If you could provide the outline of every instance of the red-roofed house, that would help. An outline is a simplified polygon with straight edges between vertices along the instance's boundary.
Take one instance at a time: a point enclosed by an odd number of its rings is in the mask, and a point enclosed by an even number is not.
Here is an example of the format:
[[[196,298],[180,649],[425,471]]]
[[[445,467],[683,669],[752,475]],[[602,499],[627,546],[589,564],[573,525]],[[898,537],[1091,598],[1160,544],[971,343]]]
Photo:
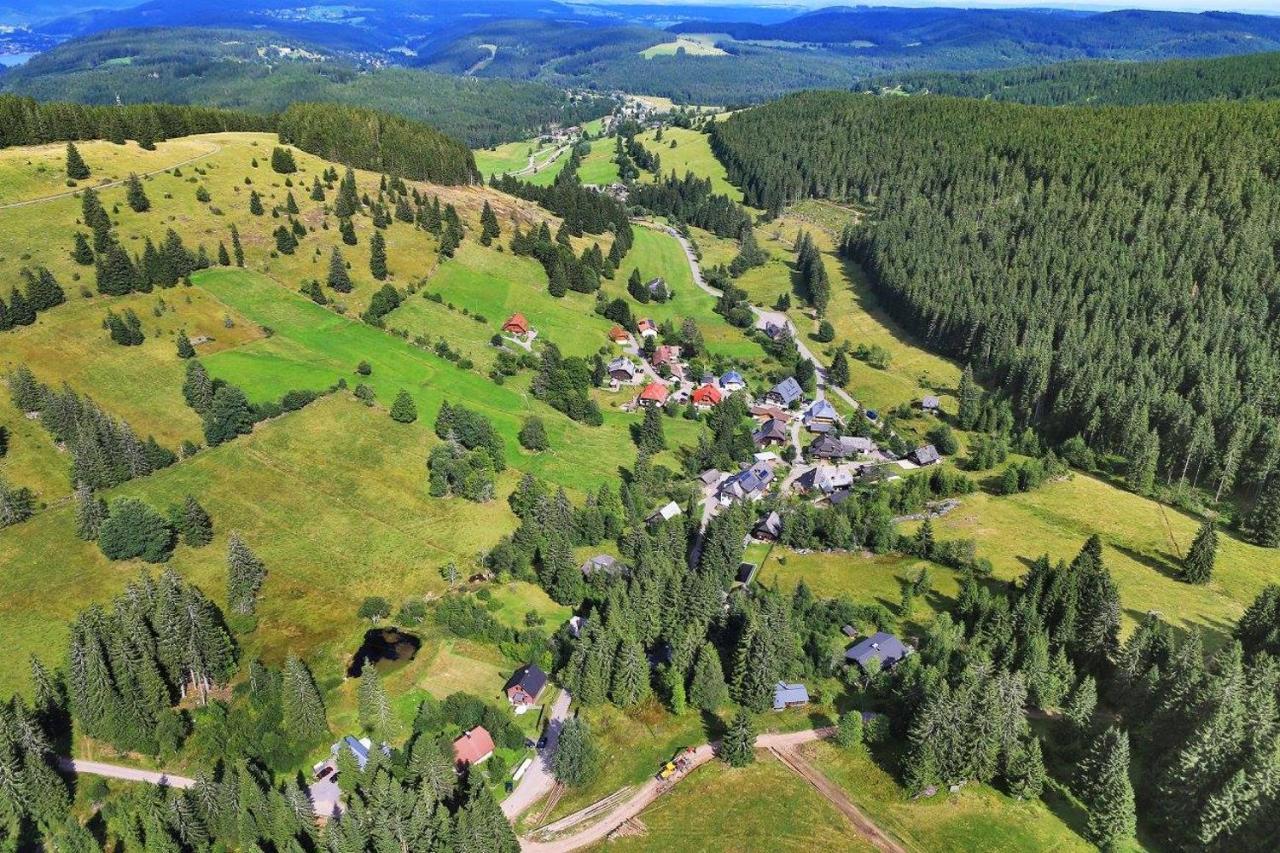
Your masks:
[[[456,763],[460,766],[480,764],[492,756],[495,747],[491,736],[483,726],[477,726],[456,739],[452,745]]]
[[[658,333],[657,327],[652,320],[645,318],[639,321],[637,325],[637,330],[641,337],[656,337]]]
[[[679,362],[681,350],[679,346],[673,345],[660,345],[656,349],[651,360],[652,364],[656,367],[665,365],[672,366]]]
[[[614,325],[608,333],[610,340],[618,344],[626,344],[630,342],[630,335],[620,325]]]
[[[502,331],[515,335],[527,335],[530,331],[530,326],[528,321],[522,313],[515,313],[503,324]]]
[[[640,405],[647,406],[661,406],[665,404],[669,395],[669,390],[665,384],[654,382],[647,385],[641,392],[638,399]]]
[[[712,384],[706,384],[695,390],[692,395],[692,402],[696,408],[704,409],[708,409],[718,405],[722,402],[723,396],[720,390]]]

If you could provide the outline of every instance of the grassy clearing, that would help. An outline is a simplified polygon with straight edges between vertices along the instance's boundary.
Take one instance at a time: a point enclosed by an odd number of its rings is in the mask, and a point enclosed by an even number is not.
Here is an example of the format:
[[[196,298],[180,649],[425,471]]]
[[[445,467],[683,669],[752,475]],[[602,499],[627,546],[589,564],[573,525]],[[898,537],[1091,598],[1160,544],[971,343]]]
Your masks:
[[[531,156],[535,166],[546,162],[547,158],[556,150],[556,146],[542,144],[537,137],[507,143],[488,149],[477,149],[473,151],[477,167],[486,180],[491,176],[517,172],[528,167]]]
[[[640,55],[647,59],[651,59],[656,56],[673,56],[679,54],[682,50],[686,55],[699,56],[724,56],[728,54],[716,45],[717,38],[716,34],[682,34],[673,41],[655,45],[640,51]]]
[[[341,394],[258,427],[252,435],[201,453],[191,460],[113,491],[143,498],[159,508],[181,501],[187,493],[197,494],[215,521],[216,541],[201,550],[178,546],[171,564],[220,602],[224,599],[226,537],[237,529],[268,567],[256,631],[246,640],[247,651],[278,663],[290,650],[306,656],[327,688],[336,684],[365,627],[354,613],[362,596],[381,595],[394,603],[445,588],[437,569],[450,559],[468,567],[474,556],[515,525],[503,500],[482,504],[426,496],[424,460],[432,437],[418,426],[403,426]],[[135,575],[141,564],[108,562],[93,544],[76,539],[71,505],[41,513],[27,523],[0,532],[0,637],[11,652],[0,659],[0,690],[25,689],[28,654],[61,654],[67,621],[88,603],[106,600]],[[501,495],[514,485],[510,474],[500,484]]]
[[[811,851],[819,840],[823,848],[846,851],[870,851],[876,849],[859,837],[849,822],[804,780],[763,752],[755,763],[743,769],[734,769],[717,760],[703,766],[644,811],[640,817],[647,830],[645,835],[615,839],[598,849],[625,851],[669,850],[708,851]]]
[[[726,170],[712,152],[706,135],[697,131],[676,127],[667,127],[662,130],[663,137],[661,141],[655,139],[656,131],[649,130],[639,135],[638,139],[649,150],[660,155],[661,170],[664,177],[674,172],[679,178],[690,172],[696,176],[711,179],[713,192],[726,195],[740,203],[744,200],[741,190],[729,183]],[[658,177],[646,172],[642,180],[656,181]]]
[[[819,769],[847,792],[856,804],[876,823],[899,838],[908,849],[935,851],[1010,851],[1027,850],[1050,851],[1086,851],[1095,849],[1077,836],[1071,826],[1043,803],[1018,802],[984,785],[969,785],[956,794],[942,793],[930,799],[913,800],[864,749],[843,750],[829,743],[814,743],[803,748]]]
[[[616,149],[616,139],[612,137],[605,137],[591,141],[591,152],[584,157],[578,172],[581,182],[585,184],[604,185],[618,182],[620,178],[617,165],[613,160]]]
[[[91,176],[72,187],[67,186],[65,167],[66,144],[62,143],[6,149],[0,152],[0,205],[41,198],[78,189],[124,179],[131,173],[141,174],[171,168],[179,163],[211,153],[217,146],[194,137],[183,137],[158,143],[153,151],[144,150],[135,142],[118,145],[104,141],[77,142],[77,147],[91,171]]]
[[[572,609],[556,603],[539,586],[523,581],[512,581],[491,589],[493,599],[502,606],[493,612],[495,617],[510,627],[522,630],[527,627],[525,617],[531,610],[544,620],[543,629],[551,634],[572,615]]]

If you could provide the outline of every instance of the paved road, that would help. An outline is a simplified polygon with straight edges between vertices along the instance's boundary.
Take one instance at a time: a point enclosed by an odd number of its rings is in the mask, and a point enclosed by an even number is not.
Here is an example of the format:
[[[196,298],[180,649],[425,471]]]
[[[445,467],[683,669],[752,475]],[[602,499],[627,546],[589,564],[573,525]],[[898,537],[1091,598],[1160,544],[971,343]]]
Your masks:
[[[160,771],[152,771],[80,759],[59,758],[58,763],[61,769],[76,773],[97,775],[121,780],[142,782],[157,785],[163,785],[173,788],[184,789],[192,787],[196,784],[196,780]]]
[[[83,191],[87,187],[79,187],[75,189],[61,192],[54,194],[12,203],[0,204],[0,209],[6,209],[22,207],[50,201],[74,195]],[[175,168],[181,167],[213,155],[221,151],[223,146],[213,144],[212,149],[201,154],[156,170],[140,174],[140,179],[163,173]],[[127,178],[93,185],[85,185],[97,191],[125,184]]]
[[[537,752],[533,762],[517,784],[513,792],[501,804],[502,811],[509,820],[519,815],[548,793],[556,785],[550,764],[558,743],[559,735],[571,703],[571,694],[566,690],[562,690],[552,705],[547,727],[547,742],[545,747]]]
[[[521,848],[524,853],[566,853],[605,840],[614,829],[643,812],[659,795],[691,774],[693,770],[714,758],[718,743],[708,743],[696,748],[690,760],[691,768],[674,783],[661,783],[651,778],[628,798],[622,801],[603,817],[578,833],[549,841],[536,841],[526,837],[521,839]],[[801,744],[834,735],[835,729],[829,727],[798,732],[760,735],[756,743],[757,748],[790,750]],[[575,814],[553,824],[566,827],[574,824]]]
[[[857,412],[861,408],[857,401],[841,387],[827,385],[827,368],[807,346],[790,318],[783,312],[767,311],[752,305],[748,305],[757,320],[757,326],[762,329],[767,322],[783,324],[790,330],[800,355],[815,366],[817,388],[816,399],[822,399],[827,389]],[[677,229],[667,226],[651,226],[657,228],[675,239],[680,243],[690,267],[693,279],[696,285],[705,292],[717,298],[722,295],[720,290],[707,284],[703,276],[695,253],[692,246]]]

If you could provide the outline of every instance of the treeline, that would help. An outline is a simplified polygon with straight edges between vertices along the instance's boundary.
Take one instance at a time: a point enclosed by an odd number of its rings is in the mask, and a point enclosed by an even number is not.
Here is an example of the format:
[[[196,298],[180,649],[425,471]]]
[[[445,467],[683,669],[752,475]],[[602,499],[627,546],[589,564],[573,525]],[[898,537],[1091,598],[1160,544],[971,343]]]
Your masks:
[[[900,89],[909,93],[929,93],[1049,106],[1066,105],[1127,105],[1194,102],[1216,100],[1268,100],[1280,98],[1280,53],[1258,53],[1220,58],[1137,62],[1078,61],[1041,66],[961,72],[915,72],[870,80],[865,86],[876,89]]]
[[[501,192],[535,202],[545,209],[561,217],[570,234],[577,237],[586,234],[601,234],[611,230],[619,237],[625,235],[625,244],[630,247],[631,229],[626,209],[620,202],[608,195],[585,187],[578,182],[571,171],[570,178],[565,179],[563,170],[552,185],[543,187],[522,181],[509,175],[491,177],[490,185]]]
[[[751,204],[775,211],[800,197],[819,196],[874,204],[875,213],[843,235],[842,251],[865,267],[872,285],[899,321],[933,348],[974,365],[1011,403],[1018,426],[1033,425],[1054,442],[1079,436],[1093,449],[1127,459],[1136,489],[1147,490],[1155,482],[1208,485],[1220,494],[1240,482],[1263,483],[1280,463],[1280,432],[1274,417],[1280,370],[1280,297],[1270,285],[1280,271],[1271,236],[1280,225],[1280,165],[1273,142],[1280,129],[1280,104],[1206,104],[1176,107],[1056,110],[945,99],[890,99],[833,93],[809,93],[738,115],[714,128],[711,143]]]
[[[451,185],[469,183],[480,180],[471,151],[462,144],[427,126],[401,117],[360,107],[332,104],[310,104],[294,103],[279,116],[276,128],[282,140],[324,159],[404,178]]]
[[[195,134],[234,131],[270,131],[275,129],[275,119],[271,116],[233,110],[163,104],[147,104],[124,106],[93,106],[60,102],[39,102],[32,98],[0,93],[0,147],[78,140],[105,139],[119,144],[130,138],[141,143],[153,143],[171,138]]]
[[[713,193],[711,181],[688,173],[680,180],[673,173],[658,183],[638,183],[631,188],[628,198],[629,203],[645,208],[656,214],[709,231],[721,237],[738,239],[752,226],[752,217],[742,206],[725,195]]]

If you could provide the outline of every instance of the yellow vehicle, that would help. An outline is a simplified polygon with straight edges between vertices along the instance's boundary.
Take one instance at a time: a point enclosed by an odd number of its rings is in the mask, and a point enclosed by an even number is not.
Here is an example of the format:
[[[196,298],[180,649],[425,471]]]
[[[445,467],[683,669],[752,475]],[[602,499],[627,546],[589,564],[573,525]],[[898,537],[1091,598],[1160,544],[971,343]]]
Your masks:
[[[671,762],[667,762],[660,771],[659,776],[660,780],[665,781],[672,777],[676,773],[677,769],[676,764]]]

